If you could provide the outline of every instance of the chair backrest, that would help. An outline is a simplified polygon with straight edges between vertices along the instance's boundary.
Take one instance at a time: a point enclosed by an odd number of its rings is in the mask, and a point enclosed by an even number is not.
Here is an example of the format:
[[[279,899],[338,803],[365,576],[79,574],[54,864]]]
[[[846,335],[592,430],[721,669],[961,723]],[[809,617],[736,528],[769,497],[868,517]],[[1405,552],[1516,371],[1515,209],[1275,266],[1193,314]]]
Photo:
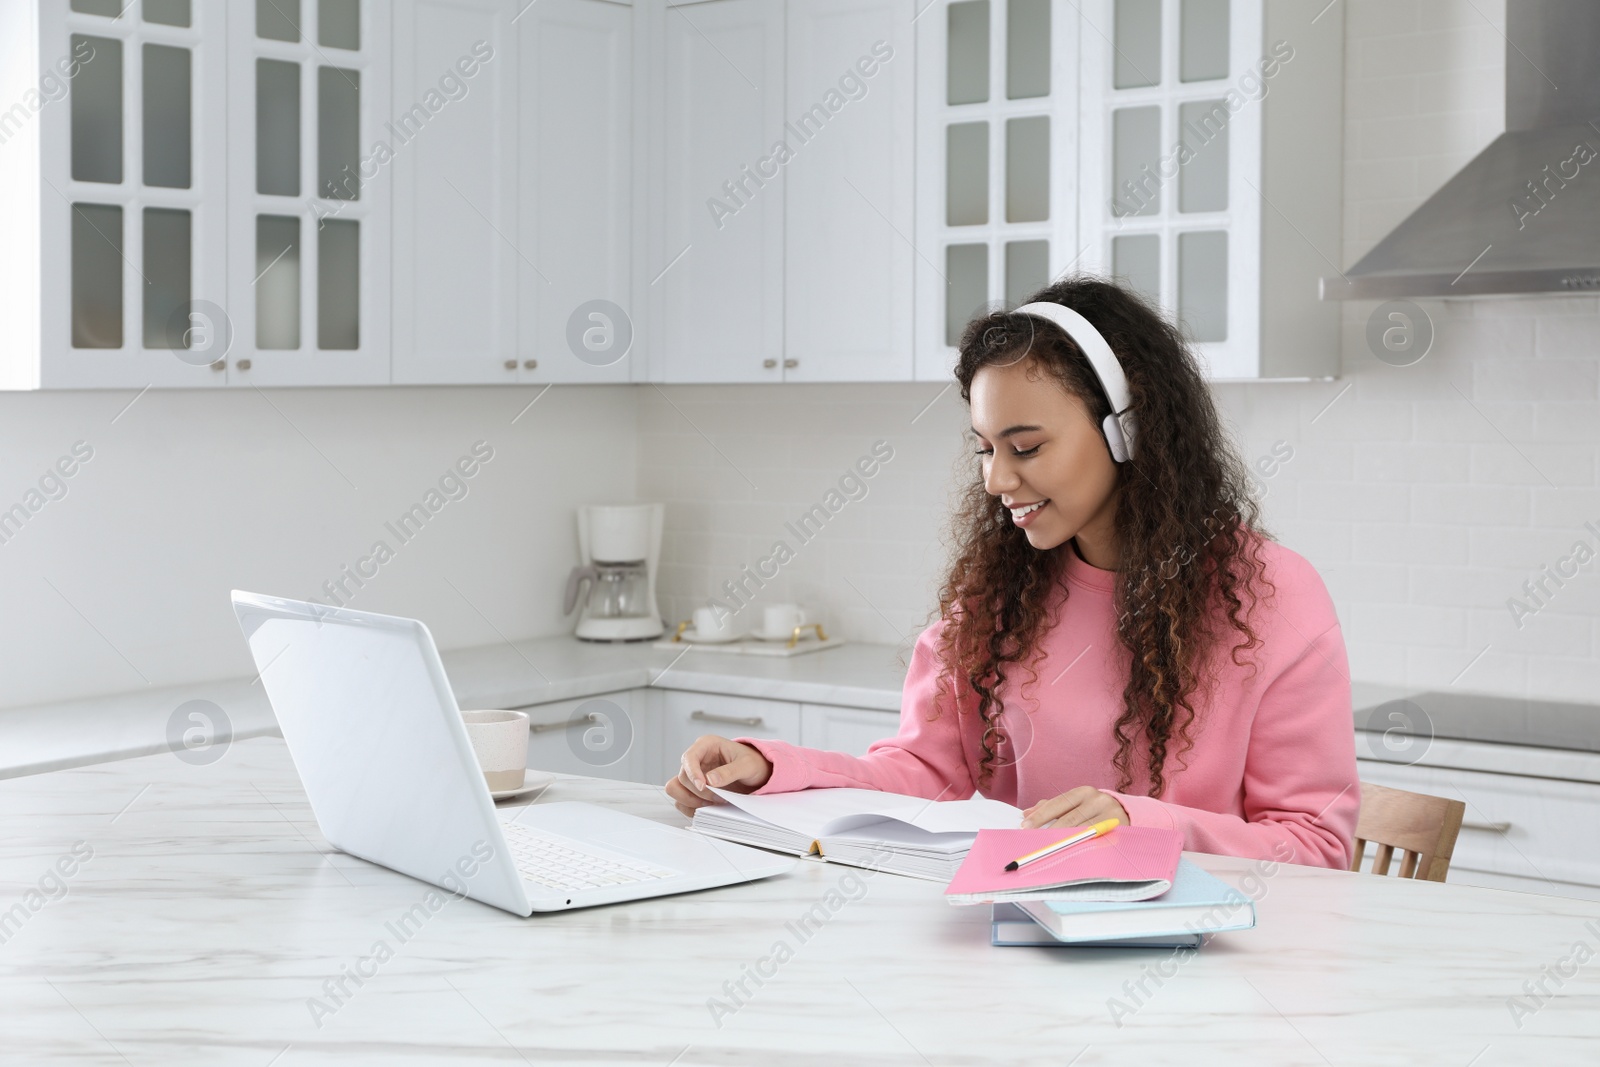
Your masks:
[[[1378,846],[1374,856],[1372,874],[1387,875],[1393,853],[1397,848],[1403,853],[1398,877],[1444,882],[1465,812],[1465,802],[1396,789],[1362,781],[1360,785],[1362,802],[1355,834],[1354,855],[1350,870],[1360,871],[1368,841]]]

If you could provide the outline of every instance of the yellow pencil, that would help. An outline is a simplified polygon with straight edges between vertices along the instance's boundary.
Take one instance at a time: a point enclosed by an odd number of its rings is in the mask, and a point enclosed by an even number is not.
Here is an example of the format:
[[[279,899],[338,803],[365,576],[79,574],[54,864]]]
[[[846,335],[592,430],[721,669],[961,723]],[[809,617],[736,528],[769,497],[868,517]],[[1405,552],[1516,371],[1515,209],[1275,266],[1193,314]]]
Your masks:
[[[1067,838],[1020,857],[1007,864],[1004,870],[1009,872],[1078,843],[1100,836],[1108,832],[1119,824],[1119,819],[1112,818],[1100,822]]]

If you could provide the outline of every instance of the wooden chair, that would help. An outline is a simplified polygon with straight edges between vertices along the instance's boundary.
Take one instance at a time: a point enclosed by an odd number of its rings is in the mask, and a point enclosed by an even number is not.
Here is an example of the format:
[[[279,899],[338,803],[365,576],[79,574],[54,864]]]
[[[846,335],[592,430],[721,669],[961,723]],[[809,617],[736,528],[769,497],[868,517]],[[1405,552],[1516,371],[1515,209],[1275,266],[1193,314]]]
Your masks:
[[[1394,850],[1399,848],[1403,854],[1398,877],[1444,882],[1465,812],[1464,802],[1396,789],[1361,781],[1361,806],[1355,836],[1353,860],[1350,871],[1360,871],[1367,842],[1377,844],[1372,871],[1376,875],[1387,875]]]

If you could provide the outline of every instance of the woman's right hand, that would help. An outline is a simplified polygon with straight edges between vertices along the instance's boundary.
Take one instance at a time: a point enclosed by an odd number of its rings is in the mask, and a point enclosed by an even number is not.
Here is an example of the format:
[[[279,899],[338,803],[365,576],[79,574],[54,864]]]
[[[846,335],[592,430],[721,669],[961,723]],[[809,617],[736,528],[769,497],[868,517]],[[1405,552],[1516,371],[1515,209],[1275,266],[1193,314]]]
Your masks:
[[[697,808],[721,802],[712,791],[711,786],[747,794],[759,788],[769,780],[772,772],[772,764],[754,747],[715,735],[703,735],[682,754],[679,772],[664,788],[682,814],[691,817]]]

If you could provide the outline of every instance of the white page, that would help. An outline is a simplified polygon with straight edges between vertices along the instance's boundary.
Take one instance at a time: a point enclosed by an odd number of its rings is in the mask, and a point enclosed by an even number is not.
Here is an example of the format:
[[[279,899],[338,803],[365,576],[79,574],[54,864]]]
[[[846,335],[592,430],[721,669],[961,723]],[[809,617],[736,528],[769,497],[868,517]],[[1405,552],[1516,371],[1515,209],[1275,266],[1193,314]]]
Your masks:
[[[902,848],[920,853],[929,852],[945,855],[962,855],[969,850],[975,840],[976,833],[930,833],[900,821],[877,819],[872,822],[853,828],[846,832],[836,832],[826,836],[829,842],[842,842],[868,850],[880,845],[888,849]]]
[[[776,825],[817,838],[881,819],[892,819],[934,833],[973,833],[986,828],[1019,828],[1023,813],[1012,805],[980,796],[958,801],[937,801],[861,788],[824,788],[756,796],[713,788],[718,797],[748,813]]]

